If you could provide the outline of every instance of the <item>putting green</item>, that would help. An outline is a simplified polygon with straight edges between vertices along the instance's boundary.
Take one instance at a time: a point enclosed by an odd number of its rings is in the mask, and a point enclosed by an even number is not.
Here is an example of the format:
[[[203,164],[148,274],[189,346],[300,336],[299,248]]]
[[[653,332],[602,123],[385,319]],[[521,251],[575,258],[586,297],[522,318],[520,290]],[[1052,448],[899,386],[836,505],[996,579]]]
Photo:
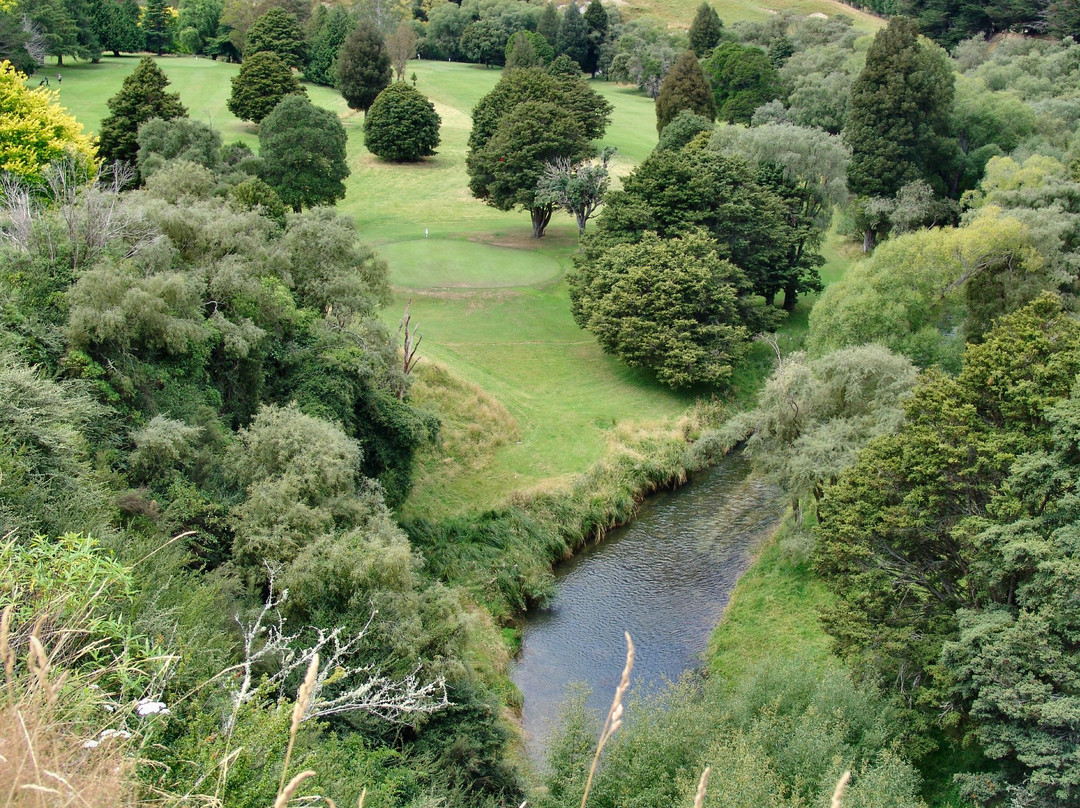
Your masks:
[[[399,286],[414,288],[490,288],[530,286],[557,278],[562,270],[560,263],[549,255],[537,251],[457,240],[437,239],[420,239],[382,245],[376,250],[389,264],[391,282]]]

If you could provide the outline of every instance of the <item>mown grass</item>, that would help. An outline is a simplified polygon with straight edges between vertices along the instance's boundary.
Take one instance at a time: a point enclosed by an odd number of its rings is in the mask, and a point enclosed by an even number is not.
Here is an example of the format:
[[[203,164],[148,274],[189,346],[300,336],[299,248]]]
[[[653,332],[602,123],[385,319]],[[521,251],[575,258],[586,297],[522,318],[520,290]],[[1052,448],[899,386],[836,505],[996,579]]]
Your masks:
[[[845,14],[855,20],[856,27],[865,31],[873,31],[884,25],[884,21],[869,13],[853,8],[835,0],[770,0],[766,2],[759,0],[709,0],[712,6],[727,26],[739,20],[762,21],[778,12],[789,10],[802,14]],[[672,26],[688,28],[702,0],[626,0],[618,5],[631,16],[646,14],[668,21]]]

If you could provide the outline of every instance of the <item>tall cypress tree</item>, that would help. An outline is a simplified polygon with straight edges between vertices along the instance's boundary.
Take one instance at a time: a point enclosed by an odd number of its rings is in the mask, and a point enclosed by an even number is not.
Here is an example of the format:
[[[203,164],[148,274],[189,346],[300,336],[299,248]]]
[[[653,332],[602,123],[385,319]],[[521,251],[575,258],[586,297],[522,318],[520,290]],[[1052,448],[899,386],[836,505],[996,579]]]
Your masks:
[[[717,116],[714,98],[699,62],[693,51],[687,50],[680,55],[664,80],[656,100],[657,128],[658,133],[685,108],[712,121]]]
[[[547,2],[544,7],[537,24],[537,33],[543,36],[548,43],[554,48],[557,43],[558,32],[560,23],[560,18],[556,7],[553,2]]]
[[[853,151],[848,173],[848,186],[853,195],[865,197],[893,197],[904,184],[925,178],[939,193],[944,191],[940,171],[947,168],[949,147],[947,135],[954,90],[952,73],[946,57],[934,46],[924,46],[919,42],[917,22],[907,18],[894,18],[875,37],[868,51],[865,66],[852,85],[849,109],[844,138]]]
[[[583,16],[587,27],[588,47],[586,60],[581,67],[595,77],[601,50],[608,37],[609,17],[600,0],[591,0]]]
[[[156,52],[158,56],[172,49],[174,32],[173,19],[167,0],[147,0],[142,23],[143,38],[147,49]]]
[[[576,3],[572,2],[566,6],[561,19],[555,47],[556,53],[561,55],[565,54],[580,66],[584,65],[588,56],[588,28]]]
[[[346,38],[338,53],[338,86],[349,107],[366,112],[380,92],[391,83],[392,69],[382,36],[371,22],[365,21],[360,22]]]
[[[130,75],[125,78],[120,91],[106,102],[111,114],[102,120],[99,135],[99,154],[107,161],[125,161],[134,165],[138,149],[137,136],[139,126],[152,118],[170,119],[187,116],[187,110],[180,102],[178,94],[164,92],[170,81],[150,57],[144,57]]]
[[[722,29],[723,25],[716,11],[707,3],[703,2],[698,8],[688,34],[691,48],[699,58],[703,57],[718,44],[722,35]]]

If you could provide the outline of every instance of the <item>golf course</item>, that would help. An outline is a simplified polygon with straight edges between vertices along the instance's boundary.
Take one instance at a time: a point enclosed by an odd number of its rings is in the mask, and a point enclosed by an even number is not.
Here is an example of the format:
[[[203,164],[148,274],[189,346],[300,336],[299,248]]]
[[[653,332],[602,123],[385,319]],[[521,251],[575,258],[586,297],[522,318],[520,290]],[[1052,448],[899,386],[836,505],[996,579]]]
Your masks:
[[[393,164],[374,157],[363,146],[363,114],[349,109],[340,95],[330,88],[305,84],[313,103],[338,113],[349,135],[347,195],[337,208],[355,220],[360,239],[373,246],[388,263],[396,300],[382,314],[389,329],[397,328],[406,304],[422,338],[413,396],[443,420],[442,442],[423,453],[418,483],[404,508],[407,515],[447,516],[500,503],[510,493],[582,473],[605,456],[613,427],[620,424],[664,428],[693,406],[695,394],[674,392],[601,351],[594,338],[573,322],[564,278],[579,240],[572,215],[557,212],[543,240],[532,240],[527,213],[499,211],[470,196],[464,163],[473,107],[497,82],[502,71],[471,64],[413,61],[406,72],[434,103],[442,122],[438,155],[415,164]],[[201,58],[168,55],[157,60],[192,117],[220,130],[225,143],[241,140],[258,150],[258,128],[233,116],[225,106],[238,65]],[[614,105],[613,119],[601,144],[618,147],[611,166],[616,177],[623,176],[648,155],[657,142],[653,101],[635,88],[594,80],[590,85]],[[91,132],[96,132],[111,97],[139,60],[136,56],[103,57],[99,63],[65,64],[58,99]],[[823,278],[836,277],[846,264],[829,243]],[[475,426],[480,413],[495,414],[502,428]],[[791,320],[796,333],[805,322],[807,300]],[[450,383],[470,389],[470,395],[450,395],[443,387]],[[743,375],[744,387],[752,387],[758,374]]]

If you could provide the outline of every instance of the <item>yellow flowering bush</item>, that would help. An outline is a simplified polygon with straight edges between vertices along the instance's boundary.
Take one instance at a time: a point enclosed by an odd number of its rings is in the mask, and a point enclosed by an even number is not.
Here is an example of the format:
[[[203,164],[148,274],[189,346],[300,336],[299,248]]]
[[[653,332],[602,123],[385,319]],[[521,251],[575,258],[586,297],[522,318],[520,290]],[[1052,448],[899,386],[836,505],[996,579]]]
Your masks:
[[[83,133],[81,124],[58,104],[55,92],[42,88],[29,88],[25,85],[26,77],[5,60],[0,63],[0,173],[9,172],[31,182],[41,179],[44,169],[50,163],[67,157],[87,166],[97,163],[97,151],[94,139]]]

